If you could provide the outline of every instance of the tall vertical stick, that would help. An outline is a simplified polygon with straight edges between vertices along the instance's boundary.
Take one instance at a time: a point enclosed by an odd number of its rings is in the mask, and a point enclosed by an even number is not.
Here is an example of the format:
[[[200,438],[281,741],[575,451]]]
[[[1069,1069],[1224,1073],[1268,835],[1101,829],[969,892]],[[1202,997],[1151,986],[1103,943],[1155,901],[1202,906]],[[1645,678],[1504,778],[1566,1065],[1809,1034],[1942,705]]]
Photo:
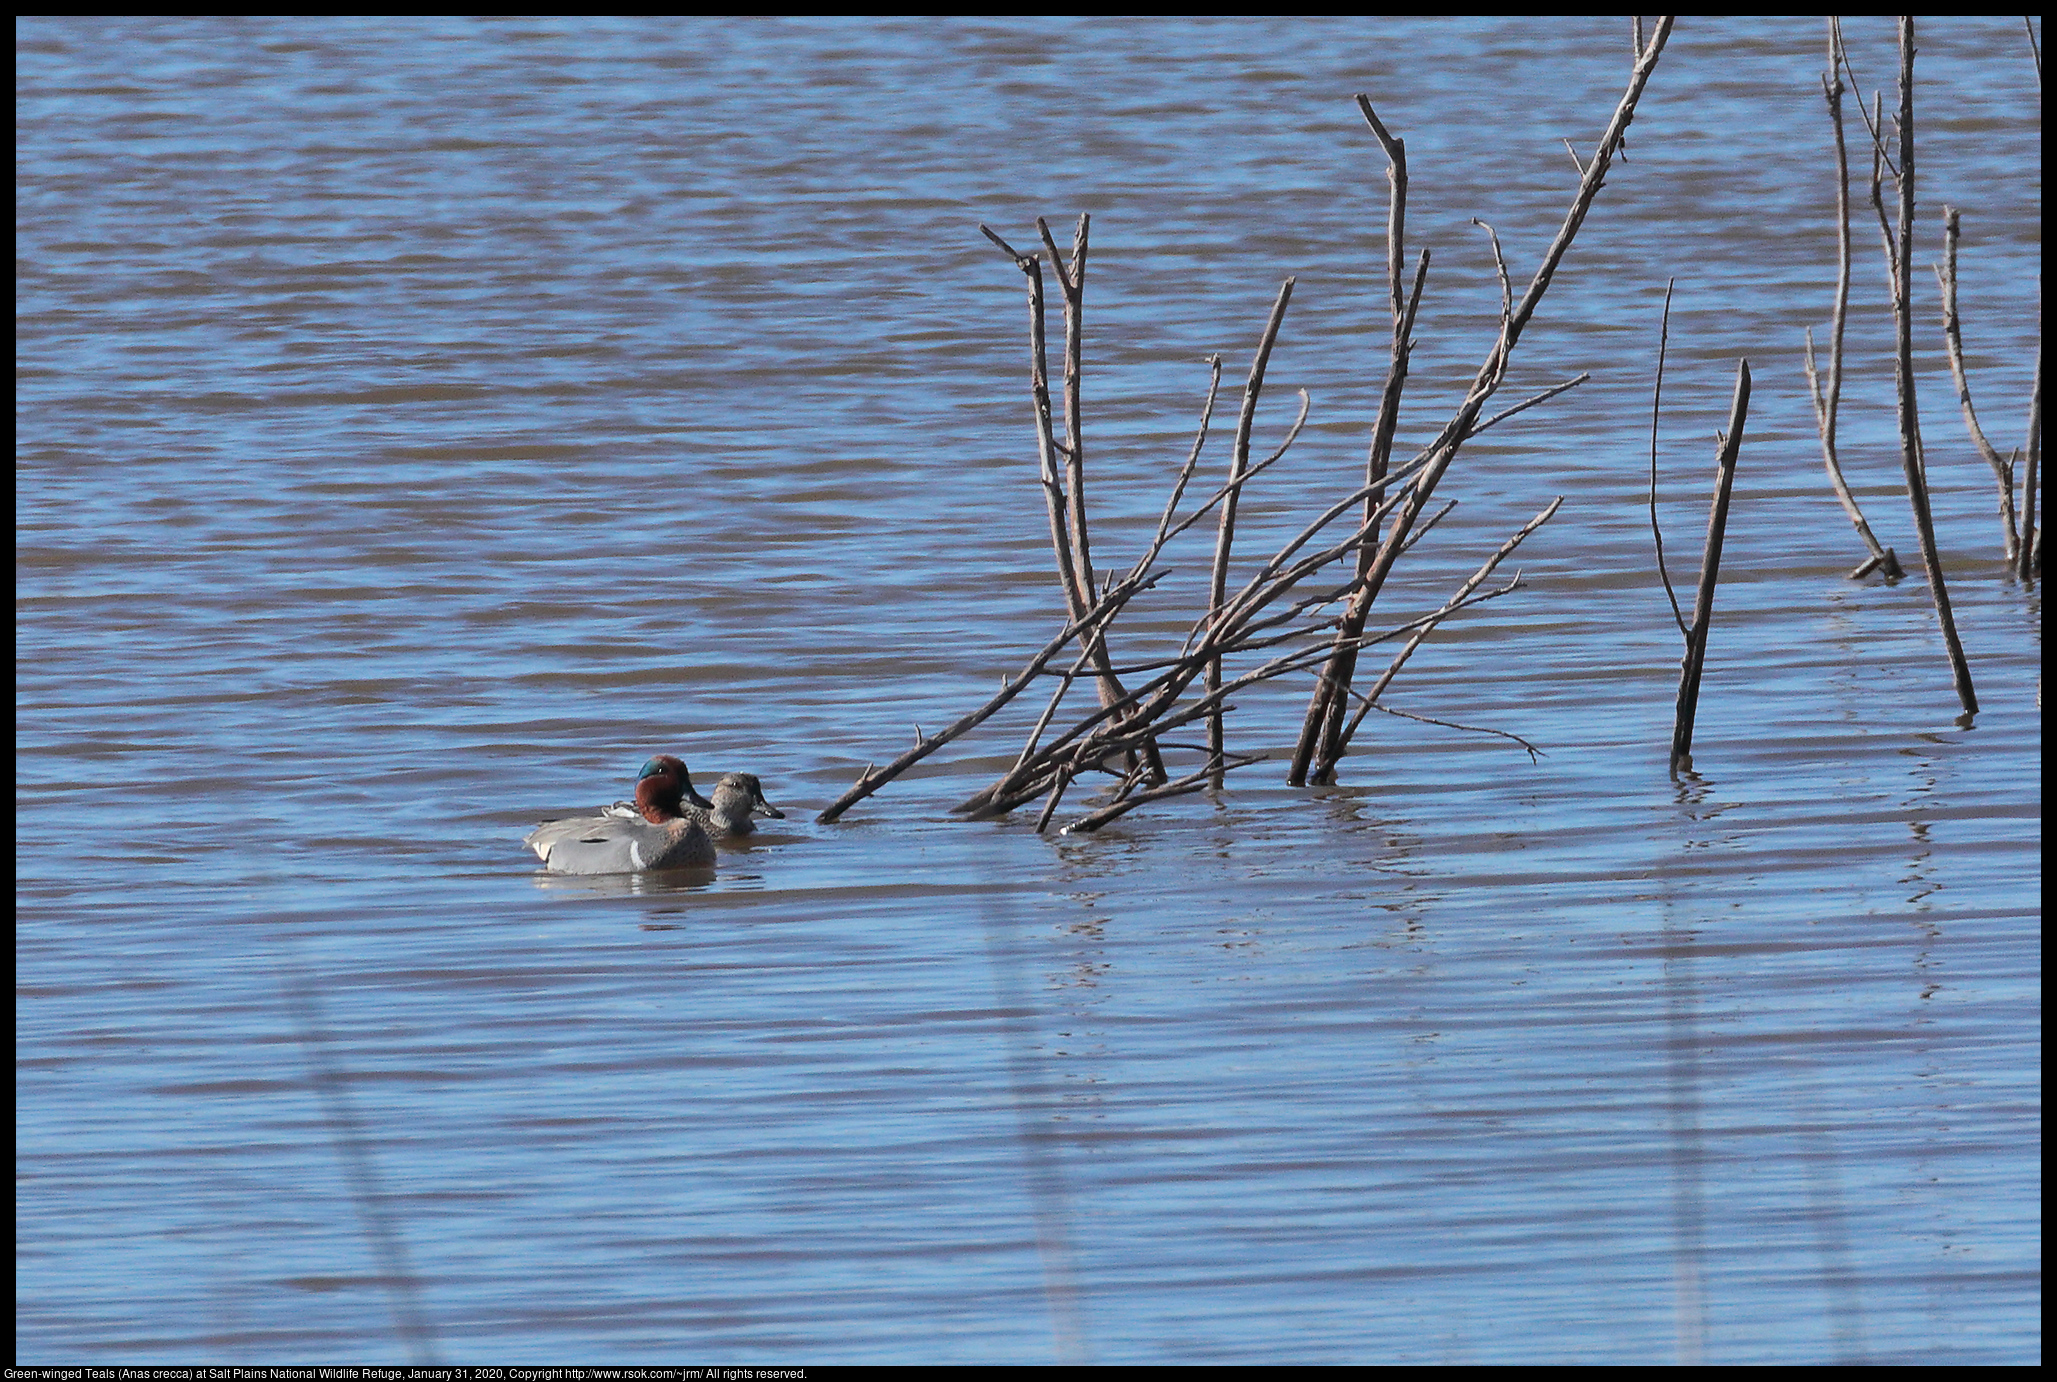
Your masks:
[[[1391,301],[1392,339],[1387,376],[1367,458],[1367,485],[1387,475],[1411,354],[1411,334],[1430,258],[1425,248],[1417,263],[1411,292],[1403,292],[1404,238],[1408,176],[1404,140],[1391,136],[1365,95],[1357,96],[1361,111],[1387,155],[1390,190],[1387,243],[1388,289]],[[1309,777],[1320,785],[1331,781],[1347,735],[1348,698],[1369,606],[1354,603],[1347,608],[1336,635],[1336,649],[1316,684],[1304,719],[1303,736],[1318,725],[1319,745],[1310,774],[1288,774],[1294,786]],[[1371,529],[1372,541],[1358,552],[1357,573],[1364,576],[1376,555],[1378,529]],[[1383,500],[1383,490],[1374,490],[1366,498],[1367,521]]]
[[[1089,215],[1082,213],[1076,230],[1068,270],[1044,218],[1037,218],[1036,226],[1046,246],[1063,295],[1066,336],[1064,371],[1065,440],[1062,447],[1067,464],[1074,576],[1081,586],[1076,595],[1081,604],[1091,604],[1096,583],[1091,560],[1084,499],[1084,466],[1081,413],[1083,284],[1088,246]]]
[[[1239,415],[1232,458],[1231,482],[1241,480],[1248,466],[1250,436],[1268,362],[1290,300],[1296,279],[1287,277],[1280,288],[1252,364]],[[1240,487],[1225,496],[1220,515],[1216,550],[1211,574],[1209,620],[1218,617],[1225,598],[1226,577]],[[1218,704],[1209,716],[1209,742],[1212,786],[1218,790],[1222,784],[1223,729],[1221,708]],[[1211,693],[1221,689],[1221,659],[1210,659],[1205,680]]]
[[[1895,553],[1873,534],[1843,476],[1836,447],[1836,426],[1843,370],[1845,332],[1852,264],[1848,162],[1841,103],[1843,58],[1839,20],[1827,19],[1829,72],[1821,78],[1834,133],[1837,166],[1838,276],[1832,320],[1827,387],[1825,393],[1817,376],[1810,329],[1804,362],[1828,475],[1840,503],[1872,556],[1849,574],[1854,580],[1878,568],[1891,581],[1905,575]]]
[[[1898,419],[1904,472],[1931,595],[1943,632],[1955,687],[1965,714],[1975,714],[1979,706],[1954,620],[1936,542],[1925,477],[1911,349],[1911,263],[1916,177],[1913,97],[1914,29],[1912,16],[1899,19],[1900,51],[1898,201],[1899,218],[1892,243],[1892,281],[1896,324],[1895,367]]]
[[[2040,575],[2040,534],[2035,524],[2041,432],[2041,346],[2039,342],[2037,353],[2024,451],[2020,540],[2018,546],[2016,576],[2024,581]]]
[[[1669,770],[1673,777],[1692,770],[1691,751],[1698,699],[1735,469],[1750,398],[1751,378],[1747,360],[1741,360],[1727,428],[1718,457],[1716,490],[1711,510],[1692,622],[1687,631],[1686,650],[1682,663]]]
[[[1090,596],[1082,598],[1073,560],[1069,535],[1068,502],[1056,462],[1058,447],[1053,434],[1052,408],[1049,393],[1045,328],[1045,302],[1041,264],[1036,255],[1023,255],[983,223],[979,230],[1014,261],[1027,280],[1030,327],[1032,404],[1034,408],[1041,484],[1045,495],[1058,574],[1071,618],[1077,621],[1091,602]],[[1058,265],[1060,279],[1064,270]]]
[[[1035,406],[1040,470],[1059,577],[1071,617],[1076,621],[1096,601],[1084,504],[1082,423],[1080,397],[1082,346],[1082,297],[1089,218],[1082,214],[1074,239],[1072,265],[1068,272],[1044,219],[1036,220],[1063,294],[1066,331],[1065,380],[1065,443],[1056,442],[1048,377],[1043,280],[1039,256],[1021,254],[983,223],[980,231],[1013,260],[1029,282],[1032,399]],[[1087,649],[1096,670],[1095,684],[1102,706],[1111,705],[1125,694],[1106,651],[1104,630],[1094,628],[1087,633]],[[1154,741],[1145,750],[1155,779],[1165,777]],[[1061,474],[1056,460],[1061,453],[1068,462]]]
[[[2040,543],[2036,523],[2036,508],[2041,432],[2041,346],[2038,332],[2038,345],[2023,455],[2022,499],[2016,573],[2018,579],[2029,580],[2040,575]],[[2032,20],[2024,16],[2024,23],[2035,64],[2039,90],[2042,77],[2040,51]]]

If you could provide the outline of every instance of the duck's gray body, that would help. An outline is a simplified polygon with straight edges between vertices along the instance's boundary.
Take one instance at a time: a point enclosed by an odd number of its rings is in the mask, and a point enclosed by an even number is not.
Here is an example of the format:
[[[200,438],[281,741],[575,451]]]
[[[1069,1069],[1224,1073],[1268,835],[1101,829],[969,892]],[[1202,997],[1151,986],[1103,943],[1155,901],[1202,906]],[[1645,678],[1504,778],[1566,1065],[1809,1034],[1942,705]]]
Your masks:
[[[598,817],[552,821],[539,826],[523,840],[551,871],[578,874],[608,874],[713,866],[717,855],[707,831],[698,821],[683,817],[661,823],[609,814]]]
[[[693,790],[685,763],[675,757],[660,754],[644,763],[636,785],[635,804],[609,808],[597,816],[545,822],[523,839],[550,870],[576,874],[602,874],[712,867],[717,855],[704,821],[686,810],[704,811],[714,805]]]

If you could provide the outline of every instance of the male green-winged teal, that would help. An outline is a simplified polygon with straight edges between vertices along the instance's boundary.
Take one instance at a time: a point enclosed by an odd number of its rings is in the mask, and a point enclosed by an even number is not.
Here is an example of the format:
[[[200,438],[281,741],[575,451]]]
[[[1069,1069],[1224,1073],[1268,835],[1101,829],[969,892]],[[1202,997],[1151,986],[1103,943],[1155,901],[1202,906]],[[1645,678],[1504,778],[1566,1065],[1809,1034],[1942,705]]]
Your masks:
[[[668,754],[650,758],[639,772],[633,807],[621,803],[598,816],[545,822],[523,839],[551,871],[579,874],[602,874],[712,867],[717,856],[703,817],[719,808],[694,791],[684,762]]]

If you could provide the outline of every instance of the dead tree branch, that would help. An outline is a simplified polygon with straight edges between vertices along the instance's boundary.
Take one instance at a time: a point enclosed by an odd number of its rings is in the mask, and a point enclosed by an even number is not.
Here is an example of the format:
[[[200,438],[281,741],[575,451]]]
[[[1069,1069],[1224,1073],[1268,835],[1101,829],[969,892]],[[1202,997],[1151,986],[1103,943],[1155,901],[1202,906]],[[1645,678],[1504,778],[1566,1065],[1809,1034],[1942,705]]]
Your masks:
[[[1945,206],[1945,262],[1934,267],[1939,287],[1947,354],[1969,438],[1995,474],[1999,495],[1999,514],[2002,522],[2004,559],[2011,570],[2018,563],[2020,538],[2015,511],[2013,460],[2002,456],[1985,435],[1977,419],[1964,364],[1958,296],[1957,256],[1960,234],[1960,214],[1955,207]]]
[[[1586,169],[1571,207],[1519,303],[1504,306],[1502,330],[1457,411],[1426,450],[1432,458],[1368,566],[1362,586],[1352,601],[1368,610],[1382,589],[1409,533],[1465,441],[1476,434],[1480,412],[1505,379],[1512,352],[1534,314],[1599,193],[1672,30],[1674,17],[1663,17],[1636,59],[1628,85]],[[1324,671],[1306,715],[1288,774],[1289,783],[1303,784],[1331,723],[1340,731],[1341,714],[1330,709],[1343,703],[1340,656]]]
[[[1465,606],[1470,596],[1525,539],[1555,515],[1563,502],[1563,496],[1559,496],[1513,535],[1467,580],[1444,606],[1426,618],[1370,691],[1363,694],[1351,693],[1362,704],[1356,715],[1349,721],[1340,738],[1341,748],[1346,751],[1368,709],[1381,708],[1376,703],[1427,636],[1450,614]],[[1322,763],[1320,780],[1326,781],[1333,771],[1334,763]],[[1518,576],[1506,589],[1511,590],[1519,584]]]
[[[1898,219],[1887,238],[1889,274],[1895,318],[1895,381],[1903,470],[1932,599],[1943,633],[1955,688],[1965,714],[1976,714],[1978,703],[1954,619],[1937,546],[1925,474],[1912,355],[1911,264],[1915,198],[1915,127],[1913,97],[1915,35],[1912,17],[1899,18],[1900,62],[1898,133]],[[1871,191],[1883,230],[1887,221],[1876,167]],[[1883,145],[1875,146],[1882,157]]]
[[[1043,669],[1046,663],[1076,636],[1090,640],[1096,631],[1137,594],[1155,584],[1165,572],[1153,572],[1146,575],[1136,574],[1117,582],[1079,618],[1072,620],[1013,678],[1004,682],[999,694],[936,735],[923,738],[881,771],[868,766],[855,785],[816,818],[819,823],[832,823],[848,809],[939,748],[976,727],[1016,697]]]
[[[1805,369],[1828,477],[1842,507],[1871,556],[1848,575],[1857,580],[1878,568],[1888,580],[1898,580],[1904,573],[1895,553],[1875,537],[1842,473],[1836,442],[1837,415],[1843,379],[1844,345],[1851,274],[1851,254],[1848,162],[1841,103],[1844,88],[1840,74],[1847,64],[1838,18],[1827,19],[1829,71],[1821,79],[1834,134],[1837,170],[1838,277],[1832,319],[1828,379],[1825,391],[1818,377],[1811,328],[1806,333]]]
[[[1657,505],[1658,477],[1658,442],[1661,405],[1661,392],[1668,341],[1668,318],[1675,279],[1668,280],[1660,328],[1660,343],[1655,374],[1651,425],[1649,510],[1659,572],[1674,614],[1675,621],[1682,634],[1687,633],[1687,625],[1677,600],[1665,562]]]
[[[1239,414],[1231,465],[1231,481],[1241,480],[1248,466],[1250,436],[1265,373],[1292,294],[1295,278],[1287,277],[1280,288],[1252,363]],[[1210,621],[1218,614],[1223,600],[1227,570],[1233,539],[1238,493],[1232,492],[1222,504],[1211,576],[1209,614]],[[1210,756],[1218,763],[1224,755],[1222,719],[1218,711],[1209,721]],[[1216,657],[1207,668],[1207,681],[1210,691],[1219,688],[1221,680],[1220,660]],[[1306,415],[1307,399],[1303,391],[1302,423]],[[1219,768],[1213,785],[1220,787]],[[1298,423],[1292,433],[1297,437]]]
[[[1686,649],[1682,664],[1670,758],[1670,773],[1675,780],[1681,772],[1692,772],[1691,750],[1700,688],[1735,470],[1750,398],[1751,382],[1748,360],[1742,360],[1739,369],[1727,429],[1721,436],[1716,482],[1691,626],[1686,631]]]

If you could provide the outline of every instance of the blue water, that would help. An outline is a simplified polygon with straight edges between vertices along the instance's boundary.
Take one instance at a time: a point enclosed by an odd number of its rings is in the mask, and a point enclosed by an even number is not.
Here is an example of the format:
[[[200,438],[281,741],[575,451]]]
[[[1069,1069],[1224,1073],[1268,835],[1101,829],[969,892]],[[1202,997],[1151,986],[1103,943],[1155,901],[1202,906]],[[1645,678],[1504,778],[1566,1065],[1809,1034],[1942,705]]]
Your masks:
[[[1095,558],[1109,571],[1139,555],[1188,446],[1214,351],[1226,381],[1203,474],[1220,475],[1243,375],[1280,278],[1298,279],[1255,428],[1267,453],[1310,391],[1308,430],[1242,505],[1237,580],[1359,475],[1385,365],[1383,161],[1351,98],[1364,90],[1409,149],[1409,244],[1434,250],[1401,440],[1432,436],[1489,346],[1499,303],[1485,219],[1522,287],[1563,213],[1630,65],[1620,21],[58,20],[17,22],[17,1361],[390,1361],[2031,1362],[2040,1360],[2040,597],[2001,573],[1992,481],[1957,418],[1926,269],[1946,202],[1963,210],[1963,328],[1980,415],[2002,447],[2019,440],[2040,324],[2040,95],[2016,21],[1928,20],[1921,29],[1917,361],[1943,558],[1983,710],[1960,720],[1899,483],[1883,273],[1861,202],[1842,454],[1871,522],[1918,574],[1896,585],[1843,578],[1863,555],[1825,482],[1797,356],[1828,319],[1835,245],[1817,22],[1688,21],[1670,41],[1618,165],[1518,353],[1506,401],[1586,371],[1592,381],[1471,443],[1439,492],[1461,505],[1400,567],[1378,611],[1393,624],[1435,607],[1515,527],[1560,493],[1566,505],[1505,567],[1525,588],[1451,620],[1414,655],[1389,704],[1537,745],[1373,715],[1331,789],[1284,786],[1305,679],[1238,696],[1229,746],[1274,759],[1085,836],[949,814],[1011,762],[1043,700],[1037,690],[829,826],[813,820],[857,775],[981,704],[1062,622],[1034,469],[1022,279],[976,227],[1025,246],[1091,212],[1085,398]],[[656,751],[759,775],[786,816],[702,879],[550,877],[519,844],[534,822],[614,801]],[[1674,580],[1690,588],[1737,355],[1756,371],[1689,781],[1665,773],[1680,644],[1649,550],[1647,415],[1660,299],[1675,275],[1660,503]],[[1115,628],[1117,656],[1141,662],[1179,644],[1205,591],[1211,523],[1166,554],[1174,573]],[[1890,85],[1890,28],[1850,26],[1859,77]]]

